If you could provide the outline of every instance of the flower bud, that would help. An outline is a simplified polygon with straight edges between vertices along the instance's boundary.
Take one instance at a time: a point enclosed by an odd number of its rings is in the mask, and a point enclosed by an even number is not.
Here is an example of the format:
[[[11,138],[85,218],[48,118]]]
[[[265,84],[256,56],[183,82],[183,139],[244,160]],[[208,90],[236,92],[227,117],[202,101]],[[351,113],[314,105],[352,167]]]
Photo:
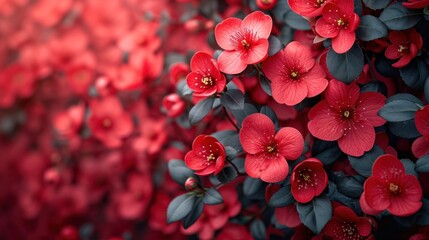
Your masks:
[[[177,117],[184,113],[185,107],[185,103],[178,94],[173,94],[167,95],[163,100],[163,106],[166,111],[166,114],[170,117]]]
[[[260,8],[262,10],[270,10],[276,6],[277,2],[277,0],[256,0],[256,3],[259,9]]]
[[[193,177],[190,177],[186,180],[185,185],[185,189],[188,191],[193,191],[198,188],[198,184],[199,185],[197,180]]]

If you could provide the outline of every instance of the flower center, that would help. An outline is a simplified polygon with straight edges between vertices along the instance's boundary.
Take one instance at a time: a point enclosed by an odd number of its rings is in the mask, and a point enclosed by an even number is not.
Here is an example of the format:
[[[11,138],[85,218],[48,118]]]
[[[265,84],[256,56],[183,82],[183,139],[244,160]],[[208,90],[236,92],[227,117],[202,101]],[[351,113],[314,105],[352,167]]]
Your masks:
[[[327,1],[325,0],[317,0],[315,6],[316,7],[320,7]]]
[[[102,122],[103,127],[108,128],[112,126],[112,122],[111,119],[107,118],[104,118]]]
[[[290,75],[293,79],[295,79],[299,77],[299,73],[295,71],[292,71]]]
[[[276,145],[272,146],[267,146],[267,151],[270,153],[274,152],[276,149]]]
[[[213,81],[211,77],[209,75],[208,77],[206,76],[201,79],[201,80],[203,84],[213,86]]]
[[[346,118],[349,118],[350,114],[351,113],[347,110],[343,112],[343,116]]]
[[[309,182],[310,180],[310,176],[306,173],[305,173],[301,174],[301,175],[304,180],[304,181]]]
[[[400,189],[399,186],[393,183],[390,183],[389,187],[389,191],[393,194],[396,195],[400,193]]]
[[[402,53],[404,51],[408,51],[408,46],[404,45],[399,45],[398,48],[398,52]]]
[[[356,228],[355,224],[351,223],[348,223],[344,222],[344,226],[343,224],[342,229],[345,234],[350,236],[355,235],[356,232]]]
[[[244,38],[241,42],[242,45],[247,51],[250,47],[250,45]]]
[[[216,158],[214,155],[215,154],[209,154],[211,155],[207,156],[207,161],[210,162],[214,161]]]

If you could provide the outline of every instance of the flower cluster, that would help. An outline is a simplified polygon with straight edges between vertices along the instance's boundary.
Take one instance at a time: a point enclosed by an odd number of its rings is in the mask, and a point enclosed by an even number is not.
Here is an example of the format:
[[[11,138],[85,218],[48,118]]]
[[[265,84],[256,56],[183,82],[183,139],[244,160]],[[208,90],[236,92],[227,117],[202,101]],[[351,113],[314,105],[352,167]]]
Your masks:
[[[0,40],[0,214],[0,239],[105,239],[109,240],[154,239],[426,239],[429,234],[429,101],[429,1],[425,0],[251,0],[198,1],[194,0],[9,0],[0,3]]]

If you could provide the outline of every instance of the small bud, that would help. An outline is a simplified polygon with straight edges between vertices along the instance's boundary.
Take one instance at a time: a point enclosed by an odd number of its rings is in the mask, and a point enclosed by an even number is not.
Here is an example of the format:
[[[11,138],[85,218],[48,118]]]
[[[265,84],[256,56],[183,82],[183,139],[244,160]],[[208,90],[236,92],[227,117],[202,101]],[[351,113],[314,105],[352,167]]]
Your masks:
[[[178,94],[173,93],[166,96],[164,98],[162,102],[167,115],[170,117],[177,117],[184,113],[185,109],[185,103]]]
[[[199,187],[198,185],[199,185],[197,180],[193,177],[190,177],[186,180],[185,185],[185,189],[188,191],[193,191]]]
[[[277,0],[256,0],[256,3],[259,9],[260,8],[262,10],[270,10],[276,6],[277,2]]]

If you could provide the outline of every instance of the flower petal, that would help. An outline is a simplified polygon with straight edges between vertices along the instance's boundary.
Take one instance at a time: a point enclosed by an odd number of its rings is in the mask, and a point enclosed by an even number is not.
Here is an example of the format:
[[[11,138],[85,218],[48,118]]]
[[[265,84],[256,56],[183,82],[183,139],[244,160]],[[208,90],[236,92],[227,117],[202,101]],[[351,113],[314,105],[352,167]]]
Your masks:
[[[387,188],[384,182],[378,178],[374,177],[369,177],[364,184],[365,200],[369,207],[377,211],[382,211],[386,209],[390,206],[390,202],[391,198]]]
[[[311,134],[317,138],[327,141],[333,141],[337,140],[343,136],[345,126],[343,121],[338,120],[333,114],[336,114],[330,108],[326,100],[320,102],[311,109],[308,116],[310,120],[308,123],[308,128]]]
[[[403,176],[405,173],[405,169],[402,163],[395,157],[391,155],[387,154],[386,154],[377,158],[373,166],[372,170],[372,174],[373,176],[384,180],[389,182],[393,181],[397,182],[398,176]]]
[[[356,36],[354,30],[353,32],[349,32],[342,30],[341,29],[338,33],[338,35],[332,39],[332,44],[333,50],[337,53],[342,54],[350,50],[352,47],[356,39]]]
[[[237,18],[228,18],[216,25],[214,33],[215,33],[215,37],[216,41],[221,48],[225,50],[232,50],[236,49],[237,45],[237,43],[236,42],[232,40],[232,36],[235,36],[240,30],[242,22],[242,20]]]
[[[387,121],[379,116],[378,117],[378,112],[385,104],[386,99],[382,94],[375,92],[366,92],[361,94],[357,103],[356,108],[356,112],[360,114],[363,121],[367,122],[371,125],[375,127],[383,125]]]
[[[360,123],[357,123],[352,126],[349,126],[345,132],[343,137],[341,137],[338,141],[339,146],[341,150],[345,153],[349,155],[358,157],[363,155],[367,151],[371,150],[375,142],[375,131],[373,127],[369,125],[360,125]]]
[[[282,156],[283,156],[288,160],[294,160],[298,158],[302,153],[304,146],[304,140],[302,135],[297,129],[290,127],[284,127],[279,130],[275,136],[275,139],[278,145],[278,150]]]
[[[252,31],[256,36],[257,38],[261,38],[266,39],[268,38],[271,32],[272,28],[272,20],[270,16],[263,13],[263,12],[259,11],[255,11],[244,18],[241,27],[244,29],[248,29]]]
[[[301,75],[301,81],[305,82],[308,90],[307,97],[313,97],[321,93],[325,90],[328,85],[328,80],[325,78],[326,74],[323,69],[319,64],[315,64],[313,68],[308,72]]]
[[[249,64],[253,64],[261,62],[266,57],[267,57],[268,52],[269,44],[268,40],[266,39],[261,38],[256,41],[251,43],[250,49],[245,53],[241,55],[241,59],[244,63]]]
[[[219,55],[218,60],[218,64],[219,70],[225,73],[230,74],[237,74],[242,72],[247,66],[247,64],[241,59],[241,55],[239,52],[235,51],[224,51]]]
[[[261,174],[261,171],[266,168],[267,168],[268,164],[268,163],[263,157],[262,158],[263,154],[254,154],[256,155],[251,154],[247,154],[245,160],[244,167],[246,172],[250,177],[255,178],[260,178]]]
[[[311,50],[306,46],[297,41],[292,41],[285,47],[284,51],[284,55],[287,56],[287,61],[292,63],[289,65],[294,65],[295,67],[299,67],[299,71],[302,72],[306,72],[310,70],[314,65],[315,61],[312,56]]]
[[[286,79],[288,80],[276,81],[272,81],[271,88],[272,86],[272,94],[274,99],[279,103],[283,103],[289,106],[292,106],[297,104],[304,100],[308,93],[307,85],[302,81],[294,81],[290,80]]]
[[[355,105],[355,104],[358,99],[360,94],[360,90],[356,83],[357,82],[353,82],[349,85],[346,85],[346,84],[340,81],[334,79],[330,81],[328,86],[325,92],[325,99],[327,100],[328,104],[332,106],[337,109],[340,109],[341,106],[347,106],[347,105],[351,106]]]
[[[240,142],[243,148],[246,153],[255,154],[265,151],[270,138],[274,138],[275,132],[275,128],[273,123],[271,119],[265,115],[260,113],[256,113],[250,115],[243,120],[242,124],[242,128],[239,134]]]
[[[261,180],[266,182],[273,183],[279,182],[284,180],[287,176],[289,171],[289,167],[287,162],[282,155],[277,157],[272,157],[267,163],[267,165],[265,169],[261,170],[260,175]]]

